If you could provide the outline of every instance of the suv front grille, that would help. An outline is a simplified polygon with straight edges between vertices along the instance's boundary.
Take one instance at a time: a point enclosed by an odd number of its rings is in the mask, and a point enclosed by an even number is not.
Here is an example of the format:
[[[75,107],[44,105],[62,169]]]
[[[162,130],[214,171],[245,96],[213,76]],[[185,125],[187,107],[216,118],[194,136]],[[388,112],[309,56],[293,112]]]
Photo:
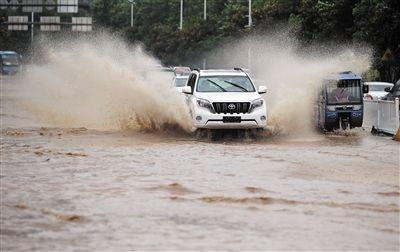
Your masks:
[[[250,108],[250,102],[212,102],[213,106],[216,113],[219,114],[223,113],[225,114],[230,113],[228,114],[239,113],[248,113]]]

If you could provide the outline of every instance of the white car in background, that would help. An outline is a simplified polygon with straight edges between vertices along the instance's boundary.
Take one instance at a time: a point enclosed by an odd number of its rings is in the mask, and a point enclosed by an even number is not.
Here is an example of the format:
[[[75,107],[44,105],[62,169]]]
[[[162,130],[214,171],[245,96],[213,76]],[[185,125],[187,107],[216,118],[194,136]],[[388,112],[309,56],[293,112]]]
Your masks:
[[[172,83],[172,87],[174,87],[178,92],[182,92],[182,89],[185,85],[186,87],[187,81],[189,76],[179,75],[181,76],[175,76],[173,79]]]
[[[365,82],[364,84],[369,86],[369,92],[365,94],[364,93],[364,98],[370,100],[377,100],[381,99],[387,95],[389,93],[385,91],[385,88],[391,88],[395,85],[394,84],[386,82]]]
[[[264,94],[267,90],[265,86],[260,86],[257,90],[248,74],[241,69],[236,68],[233,70],[199,70],[195,69],[190,75],[186,86],[182,88],[182,92],[188,95],[188,101],[194,125],[197,129],[264,129],[267,125],[267,114],[266,103],[260,94]]]

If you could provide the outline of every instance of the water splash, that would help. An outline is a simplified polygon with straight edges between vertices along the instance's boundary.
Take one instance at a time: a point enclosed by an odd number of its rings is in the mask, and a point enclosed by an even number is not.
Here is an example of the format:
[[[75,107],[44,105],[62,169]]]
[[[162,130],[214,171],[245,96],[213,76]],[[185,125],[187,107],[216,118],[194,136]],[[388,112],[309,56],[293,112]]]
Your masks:
[[[210,67],[226,68],[241,67],[250,69],[255,85],[266,85],[268,89],[267,100],[269,115],[269,123],[272,128],[279,129],[280,134],[289,134],[311,136],[315,135],[314,130],[314,106],[318,88],[323,77],[331,73],[349,70],[361,75],[370,68],[372,51],[367,47],[344,45],[337,44],[336,48],[320,46],[306,51],[299,48],[298,43],[285,29],[275,32],[270,32],[265,35],[259,35],[241,39],[234,43],[230,43],[215,50],[208,57],[208,62]]]
[[[178,127],[190,132],[192,127],[189,113],[182,94],[176,92],[171,86],[171,75],[154,70],[155,65],[159,64],[157,60],[143,52],[139,46],[129,47],[121,40],[106,34],[99,34],[90,38],[82,39],[70,39],[60,44],[47,40],[42,41],[40,48],[42,52],[41,58],[45,63],[30,66],[22,82],[26,93],[19,102],[25,109],[38,117],[41,121],[57,127],[83,127],[106,130],[111,129],[157,130],[170,127]]]

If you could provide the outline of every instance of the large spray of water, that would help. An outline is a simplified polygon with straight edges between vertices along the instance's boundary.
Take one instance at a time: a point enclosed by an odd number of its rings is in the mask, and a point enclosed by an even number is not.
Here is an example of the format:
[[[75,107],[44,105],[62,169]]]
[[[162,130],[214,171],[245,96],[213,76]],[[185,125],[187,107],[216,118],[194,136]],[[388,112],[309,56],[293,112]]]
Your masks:
[[[140,47],[130,47],[119,39],[106,34],[99,34],[87,39],[66,39],[63,43],[47,41],[41,41],[44,62],[30,67],[24,81],[26,98],[20,101],[24,108],[36,115],[45,122],[61,127],[82,127],[105,129],[161,129],[166,127],[177,126],[188,131],[192,130],[191,120],[183,95],[176,92],[170,85],[171,79],[159,72],[147,70],[158,64],[157,60],[143,52]],[[347,70],[360,74],[366,71],[370,64],[370,50],[366,48],[356,48],[349,46],[325,49],[317,48],[306,53],[299,53],[296,42],[285,32],[280,32],[237,40],[214,50],[207,56],[209,65],[214,68],[231,68],[238,66],[249,68],[257,85],[264,85],[268,87],[267,103],[270,116],[269,123],[290,133],[305,134],[313,131],[313,108],[316,91],[323,77],[329,73]]]
[[[25,109],[37,116],[42,121],[58,127],[85,127],[99,129],[159,129],[176,126],[188,131],[191,130],[191,121],[189,117],[189,113],[182,94],[177,93],[171,86],[171,76],[153,69],[159,62],[142,51],[139,46],[129,47],[119,39],[102,33],[91,38],[66,40],[62,43],[43,40],[39,49],[43,54],[41,58],[43,63],[33,65],[29,67],[23,83],[26,94],[20,102]]]
[[[236,66],[250,69],[252,75],[256,85],[265,85],[269,88],[266,96],[270,118],[269,122],[271,126],[278,127],[288,134],[304,135],[308,133],[312,134],[314,127],[313,123],[314,115],[315,96],[323,77],[331,73],[350,70],[360,75],[369,69],[371,61],[371,51],[368,47],[336,45],[336,48],[319,46],[305,52],[300,50],[295,40],[284,29],[277,32],[271,32],[265,35],[255,36],[239,40],[217,49],[207,56],[210,67],[229,68]]]

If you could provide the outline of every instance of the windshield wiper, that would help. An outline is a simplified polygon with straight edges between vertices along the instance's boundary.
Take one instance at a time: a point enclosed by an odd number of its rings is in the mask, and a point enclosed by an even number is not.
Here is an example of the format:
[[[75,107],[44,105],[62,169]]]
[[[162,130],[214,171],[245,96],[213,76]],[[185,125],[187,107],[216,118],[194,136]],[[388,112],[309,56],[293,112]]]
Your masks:
[[[239,88],[245,91],[245,92],[249,92],[247,89],[237,84],[224,80],[224,82],[225,82],[231,85]]]
[[[207,79],[207,81],[213,84],[219,88],[224,92],[226,92],[228,91],[213,81],[209,79]]]

